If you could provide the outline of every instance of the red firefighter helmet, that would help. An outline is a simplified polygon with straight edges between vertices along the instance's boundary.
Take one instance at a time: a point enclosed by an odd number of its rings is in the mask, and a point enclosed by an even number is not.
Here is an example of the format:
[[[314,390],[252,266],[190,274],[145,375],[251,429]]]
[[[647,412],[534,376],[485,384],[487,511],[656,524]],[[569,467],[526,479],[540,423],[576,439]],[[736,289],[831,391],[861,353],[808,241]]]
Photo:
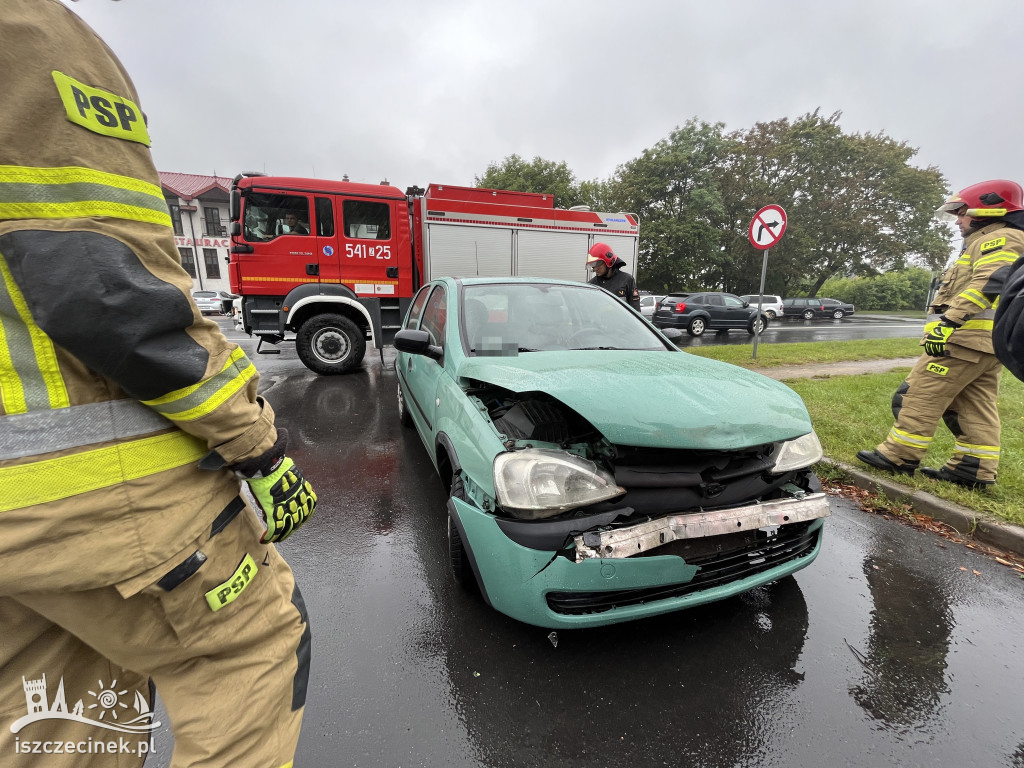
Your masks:
[[[617,257],[609,245],[597,241],[589,250],[588,255],[587,264],[590,265],[597,261],[601,261],[610,269],[614,266],[617,261]]]
[[[939,207],[938,212],[954,216],[962,207],[967,206],[966,215],[980,219],[1004,217],[1008,212],[1024,210],[1024,190],[1019,183],[1008,180],[992,180],[970,185],[948,199],[945,203]]]

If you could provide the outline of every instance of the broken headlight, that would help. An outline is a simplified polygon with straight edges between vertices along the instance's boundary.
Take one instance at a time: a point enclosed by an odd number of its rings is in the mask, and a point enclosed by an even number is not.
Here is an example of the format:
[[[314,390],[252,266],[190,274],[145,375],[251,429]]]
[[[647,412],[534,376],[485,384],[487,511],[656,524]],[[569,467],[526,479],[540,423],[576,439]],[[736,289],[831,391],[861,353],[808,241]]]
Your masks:
[[[625,493],[625,489],[616,485],[614,477],[591,461],[563,451],[537,449],[527,449],[499,454],[494,461],[493,473],[497,499],[502,508],[515,516],[528,519],[547,518],[569,510],[614,498]]]
[[[813,431],[800,437],[782,443],[777,453],[775,464],[772,470],[772,474],[780,474],[812,465],[823,457],[823,451],[816,435]]]

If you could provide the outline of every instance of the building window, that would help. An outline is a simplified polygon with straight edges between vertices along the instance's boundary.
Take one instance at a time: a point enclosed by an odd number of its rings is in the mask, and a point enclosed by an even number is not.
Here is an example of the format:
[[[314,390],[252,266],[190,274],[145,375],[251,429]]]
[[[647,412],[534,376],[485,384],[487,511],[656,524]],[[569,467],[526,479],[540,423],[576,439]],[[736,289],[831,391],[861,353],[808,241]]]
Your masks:
[[[172,203],[168,201],[168,205],[174,234],[180,236],[184,235],[181,217],[180,207],[177,203]]]
[[[204,235],[221,237],[226,235],[226,229],[221,225],[220,218],[220,210],[216,207],[204,207]]]
[[[217,249],[205,248],[203,249],[205,269],[207,277],[220,279],[220,272]]]
[[[182,266],[185,270],[192,278],[196,278],[195,258],[193,250],[189,248],[178,248],[181,259]]]

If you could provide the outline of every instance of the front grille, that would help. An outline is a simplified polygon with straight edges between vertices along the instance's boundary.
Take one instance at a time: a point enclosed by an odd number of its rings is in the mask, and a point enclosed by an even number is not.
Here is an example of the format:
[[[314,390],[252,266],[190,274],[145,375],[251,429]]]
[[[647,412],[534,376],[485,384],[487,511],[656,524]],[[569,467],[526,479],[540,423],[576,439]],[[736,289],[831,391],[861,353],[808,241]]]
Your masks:
[[[767,571],[780,565],[809,555],[815,548],[822,529],[809,530],[814,520],[781,527],[777,536],[770,539],[746,540],[739,547],[687,560],[688,564],[701,567],[693,579],[686,583],[627,590],[583,592],[560,591],[548,593],[547,602],[550,609],[559,614],[576,615],[599,613],[620,607],[642,604],[685,595],[740,580]],[[647,555],[665,554],[654,550]]]

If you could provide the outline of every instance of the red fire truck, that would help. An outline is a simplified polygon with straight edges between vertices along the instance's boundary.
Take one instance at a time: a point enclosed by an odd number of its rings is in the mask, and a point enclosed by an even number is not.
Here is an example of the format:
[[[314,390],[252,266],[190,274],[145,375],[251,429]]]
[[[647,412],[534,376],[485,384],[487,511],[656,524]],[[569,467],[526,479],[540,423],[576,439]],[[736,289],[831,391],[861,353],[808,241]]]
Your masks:
[[[233,179],[230,197],[231,239],[229,270],[231,290],[242,297],[242,328],[261,340],[256,351],[265,354],[264,343],[276,345],[293,335],[299,357],[308,368],[320,374],[347,373],[360,365],[368,342],[379,350],[393,338],[418,287],[437,276],[526,276],[586,281],[586,251],[597,240],[608,244],[636,271],[639,222],[634,214],[557,209],[550,195],[431,184],[426,190],[412,186],[404,193],[383,181],[380,185],[247,173]]]

